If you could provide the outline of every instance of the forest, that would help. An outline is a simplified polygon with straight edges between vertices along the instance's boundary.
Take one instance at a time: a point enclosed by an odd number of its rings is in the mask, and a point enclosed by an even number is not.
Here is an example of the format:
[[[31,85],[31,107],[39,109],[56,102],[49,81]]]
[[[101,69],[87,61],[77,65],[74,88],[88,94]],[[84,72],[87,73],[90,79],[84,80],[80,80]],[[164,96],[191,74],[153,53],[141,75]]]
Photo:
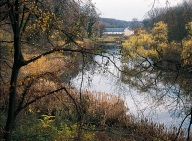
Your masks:
[[[152,8],[148,13],[148,17],[142,21],[138,21],[135,17],[132,21],[124,21],[105,18],[101,18],[91,0],[83,1],[73,0],[0,0],[0,96],[0,140],[5,141],[101,141],[114,141],[118,140],[127,141],[188,141],[192,140],[191,124],[192,124],[192,91],[191,87],[192,73],[192,2],[183,2],[179,5],[174,7],[158,8]],[[89,86],[93,86],[92,77],[97,73],[104,75],[108,74],[115,75],[109,69],[112,64],[120,73],[117,86],[122,83],[129,87],[136,89],[141,93],[150,94],[155,105],[160,105],[166,100],[165,96],[172,97],[174,106],[168,105],[171,109],[175,110],[179,109],[179,115],[185,115],[179,127],[169,127],[144,117],[139,119],[135,116],[128,113],[129,109],[126,105],[126,101],[120,95],[108,93],[101,91],[92,91],[83,88],[84,82]],[[102,35],[102,30],[107,27],[129,27],[134,30],[134,34],[127,38],[120,48],[115,46],[109,48],[103,43],[98,40]],[[78,85],[74,85],[73,81],[78,75],[81,78]],[[118,53],[111,53],[112,48],[120,50]],[[183,121],[187,121],[187,128],[182,128]],[[114,59],[119,59],[122,65],[118,66]],[[102,58],[101,62],[94,60],[98,56]],[[91,76],[85,77],[86,72],[90,72]]]
[[[137,27],[141,27],[142,25],[142,21],[137,21],[139,20],[135,18],[134,17],[132,21],[126,21],[114,19],[108,18],[100,18],[100,22],[105,25],[106,28],[125,28],[129,27],[129,28],[133,29]]]

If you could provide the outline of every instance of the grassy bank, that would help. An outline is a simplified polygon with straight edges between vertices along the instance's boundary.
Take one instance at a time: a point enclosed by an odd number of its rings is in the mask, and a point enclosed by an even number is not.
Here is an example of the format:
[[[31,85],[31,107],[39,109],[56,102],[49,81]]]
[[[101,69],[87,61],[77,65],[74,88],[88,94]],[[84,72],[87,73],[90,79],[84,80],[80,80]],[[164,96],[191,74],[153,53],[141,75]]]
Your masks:
[[[102,43],[118,43],[118,41],[120,41],[119,44],[120,44],[126,40],[126,37],[122,36],[109,35],[105,35],[100,38],[97,38],[98,41]]]
[[[13,141],[19,140],[20,141],[24,140],[33,141],[62,141],[78,140],[87,141],[115,141],[119,140],[124,141],[174,141],[177,137],[177,141],[184,141],[187,139],[184,137],[186,130],[182,129],[178,137],[177,134],[177,128],[173,127],[166,127],[163,125],[147,119],[142,119],[138,120],[132,115],[127,115],[128,108],[125,105],[124,100],[119,97],[114,95],[101,92],[91,91],[83,91],[80,93],[73,88],[66,86],[66,90],[47,96],[41,100],[37,101],[21,111],[16,120],[15,127],[12,138]],[[30,94],[34,97],[29,96],[28,99],[32,99],[35,97],[34,93],[40,95],[44,91],[58,86],[50,82],[45,81],[43,87],[36,84]],[[4,108],[4,111],[1,111],[1,131],[3,131],[4,119],[5,119],[6,111]],[[2,104],[1,107],[2,110]]]

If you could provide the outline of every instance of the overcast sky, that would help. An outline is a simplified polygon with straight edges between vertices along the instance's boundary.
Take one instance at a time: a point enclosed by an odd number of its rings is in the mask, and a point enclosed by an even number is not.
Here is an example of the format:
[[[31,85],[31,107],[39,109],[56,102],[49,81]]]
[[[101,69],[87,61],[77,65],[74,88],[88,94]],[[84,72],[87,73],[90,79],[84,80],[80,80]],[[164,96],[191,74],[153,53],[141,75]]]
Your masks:
[[[94,3],[101,14],[100,18],[101,17],[110,18],[114,18],[119,20],[123,20],[130,21],[134,18],[136,18],[139,20],[143,20],[145,14],[152,8],[153,2],[155,0],[92,0],[93,4]],[[155,7],[162,7],[166,5],[166,1],[168,0],[156,0]],[[169,0],[171,4],[172,5],[178,3],[178,1],[182,1],[180,0]]]

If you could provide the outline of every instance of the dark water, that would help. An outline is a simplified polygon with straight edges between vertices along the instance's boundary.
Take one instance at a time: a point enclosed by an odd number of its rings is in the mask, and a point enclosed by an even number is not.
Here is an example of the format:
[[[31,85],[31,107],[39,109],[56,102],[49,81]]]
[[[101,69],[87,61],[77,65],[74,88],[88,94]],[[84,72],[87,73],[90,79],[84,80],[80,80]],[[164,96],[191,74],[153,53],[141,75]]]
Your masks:
[[[77,77],[73,79],[73,85],[80,89],[81,85],[83,90],[93,90],[100,91],[113,94],[118,95],[125,99],[126,105],[129,109],[128,113],[134,114],[137,118],[145,117],[157,122],[161,123],[168,127],[171,126],[179,127],[180,124],[185,116],[185,112],[183,112],[183,107],[188,106],[192,106],[191,101],[183,101],[183,103],[178,102],[176,99],[177,97],[173,94],[176,90],[175,88],[180,87],[178,86],[174,87],[174,89],[170,89],[169,92],[165,91],[165,87],[169,87],[162,84],[158,84],[163,90],[154,93],[148,92],[142,93],[135,88],[129,86],[128,84],[124,84],[121,80],[121,72],[116,68],[117,66],[120,70],[122,65],[121,60],[121,56],[119,55],[120,49],[110,49],[110,53],[103,53],[104,56],[95,56],[94,59],[99,65],[95,65],[88,67],[90,68],[79,73]],[[189,118],[183,124],[182,128],[188,128],[189,124]],[[157,93],[161,93],[161,94],[165,93],[165,94],[162,100],[161,97],[157,97]],[[108,60],[109,58],[114,62],[115,62],[116,66]]]

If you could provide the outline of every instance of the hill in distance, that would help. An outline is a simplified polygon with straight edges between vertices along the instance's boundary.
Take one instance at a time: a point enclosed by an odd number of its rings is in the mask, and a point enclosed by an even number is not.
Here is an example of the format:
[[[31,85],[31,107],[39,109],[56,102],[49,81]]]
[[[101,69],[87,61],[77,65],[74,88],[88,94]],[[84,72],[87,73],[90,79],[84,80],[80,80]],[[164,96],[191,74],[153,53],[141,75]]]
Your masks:
[[[129,27],[130,29],[134,29],[136,26],[137,24],[137,27],[142,25],[142,22],[137,20],[138,19],[136,19],[132,21],[127,21],[121,20],[110,18],[100,18],[100,22],[104,24],[106,28],[124,28]]]

